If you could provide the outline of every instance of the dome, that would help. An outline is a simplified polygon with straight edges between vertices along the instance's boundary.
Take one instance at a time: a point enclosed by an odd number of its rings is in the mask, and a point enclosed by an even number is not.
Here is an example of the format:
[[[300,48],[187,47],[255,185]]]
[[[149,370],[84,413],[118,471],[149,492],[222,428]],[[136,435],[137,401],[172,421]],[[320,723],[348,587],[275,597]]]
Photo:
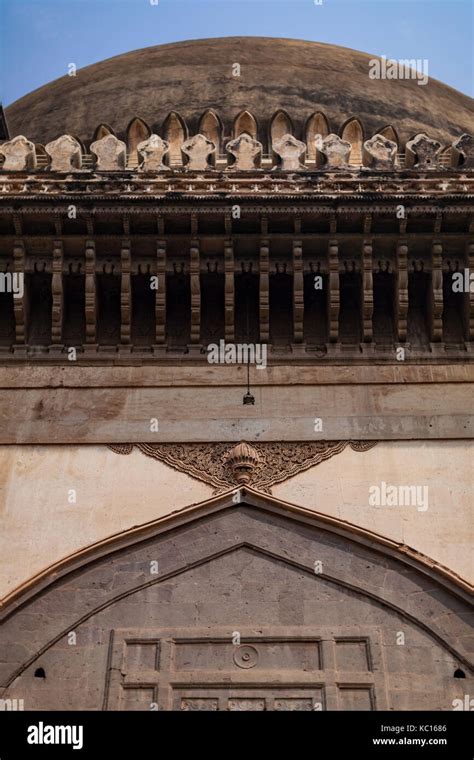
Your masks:
[[[422,86],[414,79],[378,80],[369,78],[369,62],[374,56],[349,49],[320,43],[278,38],[230,37],[179,42],[141,49],[114,57],[78,70],[76,77],[66,75],[36,90],[13,103],[6,110],[10,135],[25,134],[29,139],[43,144],[65,133],[74,135],[89,144],[99,123],[108,125],[122,138],[131,120],[140,116],[153,131],[159,133],[168,114],[174,110],[182,117],[190,134],[198,132],[200,119],[207,109],[213,109],[223,125],[223,137],[231,137],[233,121],[241,111],[248,110],[257,121],[259,138],[265,144],[271,118],[280,108],[288,115],[295,136],[301,140],[308,118],[315,112],[323,112],[329,121],[330,131],[339,132],[347,120],[355,116],[361,121],[366,138],[388,125],[394,126],[402,142],[422,131],[446,144],[463,133],[474,131],[473,102],[471,98],[434,79]],[[240,64],[240,76],[234,76],[238,68],[233,64]]]

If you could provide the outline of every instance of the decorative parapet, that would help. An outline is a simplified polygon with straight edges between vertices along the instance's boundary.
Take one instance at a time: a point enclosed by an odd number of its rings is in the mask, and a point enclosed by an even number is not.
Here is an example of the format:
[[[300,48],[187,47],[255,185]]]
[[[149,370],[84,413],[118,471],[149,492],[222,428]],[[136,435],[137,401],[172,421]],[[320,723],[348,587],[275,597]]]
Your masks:
[[[397,150],[397,145],[394,141],[390,140],[379,134],[378,133],[364,143],[364,149],[367,155],[367,165],[371,166],[373,169],[390,170],[394,169]]]
[[[301,158],[306,151],[306,145],[289,134],[284,134],[279,140],[275,140],[272,145],[272,149],[280,159],[280,165],[273,168],[285,171],[298,171],[305,170],[305,165],[300,162]]]
[[[322,158],[321,166],[331,169],[348,168],[349,157],[352,147],[350,143],[334,134],[330,134],[325,137],[321,135],[317,135],[315,139],[315,144],[317,151],[321,154]]]
[[[148,139],[139,143],[137,147],[138,153],[142,160],[138,169],[145,171],[169,171],[169,167],[163,163],[163,159],[169,151],[169,146],[168,142],[163,140],[157,134],[152,134]]]
[[[113,135],[108,134],[99,140],[92,143],[91,147],[91,151],[96,160],[96,170],[101,171],[114,171],[124,169],[126,164],[126,144],[118,139]]]
[[[328,170],[319,172],[271,173],[257,170],[218,172],[209,167],[205,172],[177,169],[154,173],[140,171],[123,173],[97,174],[90,172],[78,172],[72,177],[51,172],[28,173],[25,177],[15,172],[0,172],[0,197],[44,200],[48,198],[80,201],[93,197],[98,200],[114,200],[114,208],[119,208],[121,203],[140,198],[161,198],[169,202],[175,200],[174,194],[195,199],[209,197],[221,201],[228,197],[269,200],[288,199],[349,200],[411,198],[419,202],[437,197],[450,198],[471,198],[474,193],[474,174],[440,170],[425,174],[419,173],[414,169],[409,171],[378,174],[367,169],[362,173],[344,172],[340,170]],[[57,208],[53,213],[65,213]]]
[[[173,124],[166,122],[161,136],[153,133],[142,123],[140,130],[141,141],[137,136],[136,119],[131,123],[136,125],[125,142],[117,138],[108,127],[98,127],[96,132],[100,139],[95,139],[88,149],[83,148],[72,135],[63,135],[46,146],[36,145],[21,134],[0,145],[0,162],[3,155],[2,172],[32,171],[49,172],[68,172],[80,168],[89,173],[96,171],[137,171],[137,157],[141,168],[149,172],[163,173],[169,169],[192,171],[232,171],[253,172],[257,169],[306,172],[343,170],[359,173],[366,169],[384,172],[392,172],[413,168],[417,171],[444,169],[471,171],[474,167],[474,137],[465,133],[454,140],[450,146],[444,146],[422,132],[407,142],[403,153],[395,141],[387,138],[387,127],[364,142],[362,128],[357,120],[352,119],[342,130],[341,134],[317,132],[311,127],[302,141],[288,131],[292,126],[287,122],[281,127],[287,130],[273,133],[268,146],[269,153],[264,155],[262,143],[258,141],[255,128],[250,134],[251,124],[248,120],[236,122],[233,138],[223,144],[217,120],[213,129],[189,137],[176,118]]]
[[[187,156],[188,160],[186,168],[191,171],[195,170],[199,171],[206,170],[210,167],[211,156],[215,153],[216,147],[214,143],[201,134],[198,134],[183,143],[181,150]]]
[[[2,169],[5,171],[27,171],[36,169],[37,163],[36,158],[35,145],[25,137],[20,135],[15,137],[11,140],[4,143],[0,146],[0,156],[4,157]]]
[[[420,170],[432,170],[439,167],[439,155],[441,151],[441,144],[437,141],[430,138],[424,133],[418,135],[407,143],[406,147],[407,151],[406,158],[406,165],[415,167]]]
[[[70,172],[80,170],[82,165],[82,153],[80,144],[76,139],[69,135],[63,135],[45,146],[46,152],[50,158],[50,162],[49,167],[51,171],[66,172]]]
[[[226,144],[226,150],[230,155],[234,157],[235,161],[229,168],[230,169],[241,171],[250,171],[258,167],[258,162],[261,157],[262,151],[262,144],[253,138],[248,133],[244,133],[235,139]]]
[[[474,169],[474,137],[464,133],[458,140],[454,141],[452,145],[453,149],[452,154],[452,166],[456,167],[460,164],[463,169]]]

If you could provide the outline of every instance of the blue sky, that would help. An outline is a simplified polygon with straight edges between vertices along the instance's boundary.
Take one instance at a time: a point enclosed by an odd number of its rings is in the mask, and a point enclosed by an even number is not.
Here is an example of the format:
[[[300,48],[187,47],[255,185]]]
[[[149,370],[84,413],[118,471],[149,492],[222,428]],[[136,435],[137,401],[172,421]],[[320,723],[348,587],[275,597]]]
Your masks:
[[[157,0],[117,0],[0,0],[0,96],[4,106],[40,86],[67,73],[68,63],[75,63],[78,68],[133,49],[169,42],[207,37],[246,35],[299,38],[336,44],[395,59],[415,58],[428,60],[430,75],[472,96],[474,92],[474,0],[322,0],[321,6],[312,0]]]

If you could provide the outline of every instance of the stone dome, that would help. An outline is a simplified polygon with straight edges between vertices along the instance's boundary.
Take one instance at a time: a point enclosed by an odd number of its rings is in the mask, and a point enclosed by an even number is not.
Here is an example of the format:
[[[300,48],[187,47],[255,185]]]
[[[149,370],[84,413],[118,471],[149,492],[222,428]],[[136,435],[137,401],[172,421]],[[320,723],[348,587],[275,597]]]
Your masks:
[[[207,109],[213,109],[222,122],[224,139],[231,136],[234,119],[243,110],[248,110],[256,118],[259,139],[266,144],[270,119],[281,108],[290,116],[295,136],[302,139],[308,118],[315,112],[322,111],[329,121],[330,130],[337,133],[352,116],[361,120],[366,138],[388,125],[394,126],[402,143],[422,130],[446,145],[464,132],[474,132],[473,99],[434,79],[421,86],[415,79],[377,80],[368,78],[369,62],[374,56],[338,46],[290,39],[249,37],[228,37],[180,42],[145,48],[114,57],[78,70],[76,77],[66,75],[36,90],[13,103],[5,110],[11,135],[24,134],[33,141],[44,144],[64,133],[73,134],[89,145],[98,124],[107,124],[122,138],[131,120],[140,116],[153,131],[159,133],[168,114],[174,110],[182,117],[190,134],[198,132],[200,119]],[[233,66],[240,64],[240,76],[233,76]]]

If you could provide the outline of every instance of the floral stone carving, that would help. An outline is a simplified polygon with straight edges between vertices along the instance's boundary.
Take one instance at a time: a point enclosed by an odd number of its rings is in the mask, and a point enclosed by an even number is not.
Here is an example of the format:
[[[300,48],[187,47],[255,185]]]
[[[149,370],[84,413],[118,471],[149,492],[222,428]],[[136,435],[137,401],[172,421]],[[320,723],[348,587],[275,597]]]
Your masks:
[[[77,140],[70,135],[65,134],[53,141],[48,143],[45,147],[46,152],[51,159],[50,170],[55,171],[69,172],[81,169],[82,155],[81,146]]]
[[[391,170],[394,168],[394,164],[397,151],[397,144],[380,134],[376,134],[364,143],[364,151],[368,154],[371,168],[376,169],[384,169]]]
[[[463,159],[461,167],[463,169],[470,169],[474,168],[474,136],[465,133],[455,141],[452,143],[452,147],[455,149],[456,153],[461,155]],[[456,161],[455,167],[457,165]]]
[[[254,169],[262,152],[262,144],[246,133],[243,133],[235,139],[226,144],[226,151],[234,157],[235,161],[230,168],[236,170],[243,170],[245,171]]]
[[[207,170],[210,166],[210,159],[216,150],[216,145],[202,134],[198,134],[189,139],[182,145],[181,150],[189,158],[185,169],[192,170]]]
[[[317,441],[313,442],[263,442],[249,444],[244,442],[234,445],[227,443],[202,443],[124,444],[109,444],[108,447],[118,454],[129,455],[135,447],[143,453],[214,487],[216,494],[225,491],[237,485],[247,484],[256,490],[270,493],[273,486],[336,455],[349,446],[355,451],[364,452],[376,445],[377,441]]]
[[[4,143],[0,146],[0,155],[4,156],[3,170],[7,171],[24,171],[36,169],[36,156],[35,145],[23,135],[18,135],[11,140]]]
[[[414,161],[413,166],[417,169],[433,169],[438,168],[439,156],[441,149],[441,143],[428,137],[425,133],[420,133],[414,138],[406,143],[407,161],[410,156],[414,156]]]
[[[315,143],[316,149],[322,156],[324,160],[324,164],[325,168],[346,168],[348,165],[349,158],[352,147],[351,143],[342,139],[334,133],[331,133],[324,137],[318,133],[315,138]]]
[[[300,157],[306,152],[306,144],[298,140],[290,134],[286,134],[279,139],[274,141],[272,145],[272,150],[280,157],[281,165],[275,168],[285,171],[300,171],[305,169],[305,165],[300,162]]]
[[[126,146],[124,142],[119,140],[112,134],[109,134],[91,144],[91,152],[97,157],[96,170],[101,171],[119,170],[125,168],[126,160]]]
[[[170,168],[163,163],[163,158],[169,151],[169,143],[156,134],[152,134],[148,139],[139,143],[137,147],[138,153],[142,161],[139,168],[144,171],[168,171]]]

